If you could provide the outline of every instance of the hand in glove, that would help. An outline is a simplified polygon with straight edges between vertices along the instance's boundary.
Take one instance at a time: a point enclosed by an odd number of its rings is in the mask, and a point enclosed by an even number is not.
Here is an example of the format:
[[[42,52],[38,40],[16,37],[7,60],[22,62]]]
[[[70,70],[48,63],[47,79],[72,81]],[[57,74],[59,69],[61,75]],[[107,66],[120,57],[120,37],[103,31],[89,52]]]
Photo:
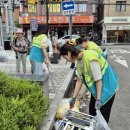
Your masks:
[[[98,109],[98,111],[101,107],[101,100],[97,99],[95,103],[95,109]]]
[[[72,98],[69,103],[70,103],[70,109],[72,109],[74,107],[75,101],[77,99],[73,98]]]

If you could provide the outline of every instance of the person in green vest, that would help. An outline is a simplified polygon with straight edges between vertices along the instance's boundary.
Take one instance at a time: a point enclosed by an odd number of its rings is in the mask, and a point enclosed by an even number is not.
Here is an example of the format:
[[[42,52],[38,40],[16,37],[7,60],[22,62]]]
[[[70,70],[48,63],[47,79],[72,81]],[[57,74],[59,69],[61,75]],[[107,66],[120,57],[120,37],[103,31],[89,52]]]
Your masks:
[[[89,41],[87,36],[84,34],[83,34],[75,40],[76,48],[80,49],[81,50],[93,50],[97,52],[99,54],[106,58],[106,57],[102,50],[95,42],[91,41]],[[90,92],[88,91],[90,90],[86,91],[86,94],[89,98],[90,96]]]
[[[91,50],[95,51],[100,55],[102,55],[106,60],[107,58],[107,57],[102,50],[97,44],[92,41],[89,41],[87,37],[84,35],[80,35],[82,36],[77,39],[76,40],[76,44],[78,49],[85,50]],[[118,80],[118,77],[115,71],[112,69],[113,72],[117,80]]]
[[[42,75],[44,70],[46,70],[49,63],[49,57],[47,51],[48,45],[47,41],[48,43],[47,35],[42,33],[43,32],[42,28],[38,27],[37,31],[36,31],[34,36],[33,37],[33,41],[30,53],[30,59],[32,67],[31,69],[33,74],[38,75]],[[44,65],[44,69],[43,67]]]
[[[106,57],[102,50],[95,42],[91,41],[90,42],[86,36],[82,36],[77,39],[76,40],[76,45],[80,47],[80,49],[85,50],[83,49],[88,50],[94,50],[99,54],[106,58]]]
[[[71,100],[70,101],[70,105],[71,109],[74,105],[75,104],[75,100],[81,88],[83,82],[87,88],[88,86],[88,88],[91,93],[91,97],[89,105],[89,114],[95,116],[96,114],[96,109],[100,109],[101,112],[107,122],[109,122],[109,119],[112,105],[115,97],[116,91],[117,91],[119,86],[118,81],[111,67],[107,61],[104,57],[93,50],[84,50],[82,51],[78,49],[74,46],[66,43],[61,47],[60,52],[61,56],[68,61],[71,62],[75,60],[77,60],[77,65],[78,75],[79,75],[76,83],[74,92]]]

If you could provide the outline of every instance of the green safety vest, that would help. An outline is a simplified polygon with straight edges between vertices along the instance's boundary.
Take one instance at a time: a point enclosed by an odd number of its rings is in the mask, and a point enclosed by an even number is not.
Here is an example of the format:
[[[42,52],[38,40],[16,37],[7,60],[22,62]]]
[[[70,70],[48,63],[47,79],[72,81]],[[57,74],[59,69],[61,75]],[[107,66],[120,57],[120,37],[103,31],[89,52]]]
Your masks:
[[[109,101],[114,94],[115,94],[118,89],[119,86],[117,76],[111,67],[102,55],[98,54],[96,51],[90,50],[84,50],[83,53],[83,66],[84,70],[81,70],[80,63],[80,61],[78,61],[77,66],[78,71],[81,76],[82,76],[82,80],[83,82],[92,94],[96,100],[97,96],[96,83],[93,78],[91,71],[90,64],[91,61],[94,60],[98,61],[99,64],[101,69],[102,79],[102,87],[101,102],[103,106],[107,101]]]
[[[36,37],[34,35],[33,40],[33,44],[31,45],[39,48],[41,48],[41,45],[40,45],[43,38],[47,37],[46,36],[45,34],[42,34]]]
[[[79,76],[84,76],[86,82],[88,87],[91,87],[94,83],[95,82],[92,75],[90,66],[90,62],[94,60],[98,61],[99,64],[101,69],[102,76],[104,75],[105,71],[106,70],[108,66],[108,62],[99,54],[96,52],[92,50],[84,50],[83,53],[83,64],[84,72],[82,72],[80,65],[80,61],[77,61],[77,65],[78,73],[81,75]]]
[[[97,53],[102,55],[102,51],[100,47],[95,43],[91,41],[88,42],[88,48],[87,46],[86,50],[95,50]]]

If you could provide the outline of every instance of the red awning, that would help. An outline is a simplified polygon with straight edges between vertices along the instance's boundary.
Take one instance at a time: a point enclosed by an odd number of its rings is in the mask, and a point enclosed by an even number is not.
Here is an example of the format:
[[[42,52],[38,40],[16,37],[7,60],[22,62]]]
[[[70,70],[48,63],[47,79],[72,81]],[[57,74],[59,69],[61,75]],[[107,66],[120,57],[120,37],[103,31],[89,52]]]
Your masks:
[[[41,24],[46,24],[46,16],[29,16],[25,17],[20,17],[20,24],[30,24],[30,21],[33,17],[33,19],[37,19],[38,23]],[[74,16],[73,15],[72,20],[74,24],[84,23],[85,24],[90,23],[94,23],[94,16]],[[68,22],[68,17],[66,16],[49,16],[49,24],[67,24]]]

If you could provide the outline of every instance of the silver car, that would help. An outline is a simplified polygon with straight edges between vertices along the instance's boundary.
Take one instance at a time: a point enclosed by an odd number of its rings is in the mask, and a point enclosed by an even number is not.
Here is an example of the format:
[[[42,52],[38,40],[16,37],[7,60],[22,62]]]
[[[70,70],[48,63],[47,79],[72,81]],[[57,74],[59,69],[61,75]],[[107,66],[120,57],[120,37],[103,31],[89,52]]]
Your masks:
[[[67,41],[75,39],[79,37],[79,35],[72,35],[70,40],[70,35],[65,35],[67,36],[64,36],[59,39],[58,40],[58,45],[60,46],[64,45]]]

